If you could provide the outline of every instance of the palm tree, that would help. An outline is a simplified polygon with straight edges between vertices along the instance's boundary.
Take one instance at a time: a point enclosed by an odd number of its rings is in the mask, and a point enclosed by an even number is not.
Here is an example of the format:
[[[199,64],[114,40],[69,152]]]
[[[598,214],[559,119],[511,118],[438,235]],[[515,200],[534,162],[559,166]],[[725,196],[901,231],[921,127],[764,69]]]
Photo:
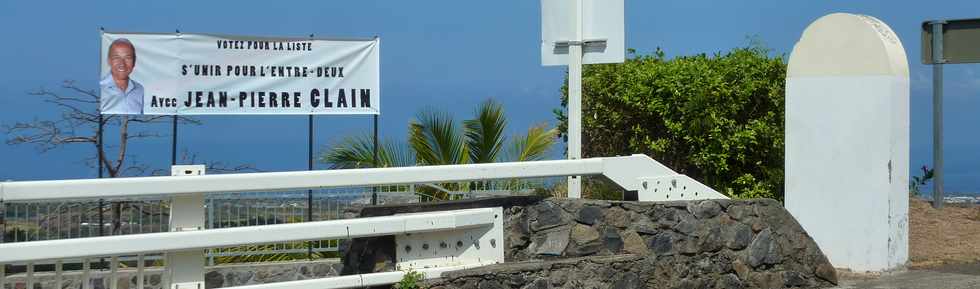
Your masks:
[[[461,134],[459,127],[449,113],[428,109],[422,111],[417,117],[417,119],[410,122],[408,143],[415,154],[417,165],[439,165],[462,164],[470,163],[469,145],[467,140],[468,135]]]
[[[496,161],[505,141],[504,131],[506,127],[507,123],[503,113],[503,107],[498,103],[488,100],[479,107],[476,113],[477,118],[464,121],[466,140],[469,150],[469,154],[470,160],[474,163],[491,163]]]
[[[507,124],[502,105],[491,99],[482,103],[475,112],[474,118],[462,121],[462,126],[458,125],[450,113],[431,109],[422,110],[410,123],[407,145],[387,140],[379,144],[378,163],[374,163],[372,138],[366,135],[346,139],[323,154],[320,161],[331,164],[331,169],[340,169],[421,165],[441,165],[497,162],[502,161],[530,161],[543,159],[556,142],[557,130],[544,124],[531,127],[526,134],[517,135],[504,150],[507,139],[504,134]],[[448,191],[464,189],[467,185],[474,186],[474,182],[431,185],[422,191],[429,196],[438,199],[446,199]]]

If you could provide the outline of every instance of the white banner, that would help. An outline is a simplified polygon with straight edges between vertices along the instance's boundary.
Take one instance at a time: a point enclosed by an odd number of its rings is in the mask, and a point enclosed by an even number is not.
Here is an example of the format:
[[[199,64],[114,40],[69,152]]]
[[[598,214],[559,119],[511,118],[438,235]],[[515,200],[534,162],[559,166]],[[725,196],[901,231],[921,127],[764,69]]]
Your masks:
[[[113,33],[103,32],[101,36],[101,45],[100,106],[102,114],[147,114],[151,115],[196,114],[378,114],[380,106],[380,39],[358,40],[299,38],[276,38],[195,34],[167,34]]]

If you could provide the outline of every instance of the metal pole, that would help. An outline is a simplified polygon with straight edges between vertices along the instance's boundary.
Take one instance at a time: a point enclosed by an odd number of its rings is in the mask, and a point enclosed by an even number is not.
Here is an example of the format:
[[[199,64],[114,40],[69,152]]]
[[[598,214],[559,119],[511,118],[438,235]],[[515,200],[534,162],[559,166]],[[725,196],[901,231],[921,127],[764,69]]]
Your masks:
[[[583,0],[576,0],[576,8],[574,27],[576,36],[570,43],[569,49],[568,78],[568,90],[569,94],[568,101],[568,159],[573,160],[581,159],[581,132],[582,84],[581,82],[583,49],[582,45],[583,35],[582,26]],[[581,198],[581,176],[570,176],[568,179],[568,198]]]
[[[96,145],[97,145],[97,160],[98,174],[98,178],[102,178],[104,169],[102,160],[104,156],[103,148],[103,140],[104,118],[100,111],[98,120]]]
[[[97,148],[98,178],[103,178],[104,166],[102,160],[104,156],[103,134],[104,130],[104,118],[100,111],[98,122],[99,121],[97,128]],[[99,199],[98,205],[99,229],[99,236],[104,236],[104,206],[105,202],[104,199]]]
[[[314,134],[314,115],[310,114],[308,117],[308,170],[312,171],[314,167],[313,164],[313,156]],[[306,219],[309,223],[313,218],[313,203],[312,188],[307,193],[307,210]],[[308,251],[308,259],[313,261],[313,255],[312,242],[308,241],[306,243]],[[311,41],[315,34],[310,34]]]
[[[933,34],[932,35],[932,53],[934,62],[933,67],[933,90],[934,94],[933,101],[933,127],[934,137],[933,141],[934,153],[934,174],[933,207],[938,209],[942,208],[944,191],[943,164],[943,64],[945,61],[943,58],[943,21],[937,21],[932,23]]]
[[[2,199],[0,199],[0,245],[4,244],[7,233],[6,222],[6,205]],[[5,265],[0,264],[0,289],[3,289],[3,284],[4,278],[2,274],[4,273]]]
[[[313,162],[314,131],[314,115],[310,114],[308,117],[308,170],[312,171],[314,167]],[[312,221],[313,203],[312,189],[307,191],[307,208],[306,221],[308,222]],[[313,255],[312,242],[307,241],[306,244],[308,251],[308,259],[311,260],[313,259]]]
[[[379,150],[378,135],[378,114],[374,114],[373,117],[373,167],[377,168],[379,167],[378,162],[379,161],[378,154]],[[378,201],[377,187],[376,186],[372,188],[372,192],[371,205],[377,205]]]
[[[172,125],[172,148],[171,161],[171,165],[176,165],[177,155],[177,149],[178,127],[178,117],[176,114],[173,116]]]

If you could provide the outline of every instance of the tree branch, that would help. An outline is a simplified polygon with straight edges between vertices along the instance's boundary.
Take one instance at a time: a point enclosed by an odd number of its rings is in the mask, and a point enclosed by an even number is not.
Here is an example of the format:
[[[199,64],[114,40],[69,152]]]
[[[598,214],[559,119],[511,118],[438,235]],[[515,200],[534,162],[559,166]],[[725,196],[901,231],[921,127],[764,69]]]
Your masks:
[[[155,124],[169,122],[174,117],[167,115],[144,115],[136,116],[114,115],[100,115],[99,106],[99,91],[92,89],[84,89],[71,80],[65,80],[61,86],[61,90],[50,90],[43,87],[27,92],[28,95],[38,97],[41,102],[49,104],[61,111],[60,116],[51,120],[36,119],[26,122],[19,122],[9,125],[0,125],[0,131],[7,134],[6,145],[32,145],[41,153],[72,144],[85,144],[94,146],[97,152],[101,149],[100,157],[83,157],[87,166],[95,166],[100,163],[107,169],[110,177],[117,177],[125,175],[135,175],[156,174],[170,171],[153,169],[149,165],[127,162],[130,157],[128,146],[130,140],[160,137],[167,136],[151,129],[144,129],[143,124]],[[207,162],[208,169],[214,172],[231,172],[260,171],[251,165],[240,165],[232,166],[219,162]],[[106,132],[119,130],[118,143],[112,146],[106,145],[104,138],[101,148],[99,144],[99,126]],[[199,125],[202,121],[184,116],[176,116],[179,124]],[[195,158],[197,157],[185,152],[185,156]],[[106,151],[113,151],[112,156]]]

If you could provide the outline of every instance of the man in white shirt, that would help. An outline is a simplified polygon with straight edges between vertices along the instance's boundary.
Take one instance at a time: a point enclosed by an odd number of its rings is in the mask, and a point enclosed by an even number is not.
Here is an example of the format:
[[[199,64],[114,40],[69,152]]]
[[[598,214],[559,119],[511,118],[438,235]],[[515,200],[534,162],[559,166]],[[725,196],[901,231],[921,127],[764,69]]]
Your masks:
[[[100,83],[101,90],[100,105],[101,114],[142,114],[144,89],[143,86],[129,77],[135,67],[136,57],[135,47],[127,38],[120,38],[113,41],[109,48],[108,59],[110,74],[104,76]]]

